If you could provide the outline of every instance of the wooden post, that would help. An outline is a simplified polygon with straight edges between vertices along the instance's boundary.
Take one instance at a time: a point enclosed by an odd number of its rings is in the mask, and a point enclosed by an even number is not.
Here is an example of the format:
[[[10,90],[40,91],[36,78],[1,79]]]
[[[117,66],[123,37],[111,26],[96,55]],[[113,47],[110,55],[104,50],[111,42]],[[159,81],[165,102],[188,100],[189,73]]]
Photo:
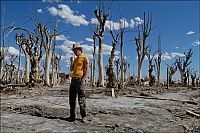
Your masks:
[[[167,65],[167,89],[169,89],[169,67]]]
[[[114,88],[111,88],[111,94],[112,98],[115,98],[115,95]]]

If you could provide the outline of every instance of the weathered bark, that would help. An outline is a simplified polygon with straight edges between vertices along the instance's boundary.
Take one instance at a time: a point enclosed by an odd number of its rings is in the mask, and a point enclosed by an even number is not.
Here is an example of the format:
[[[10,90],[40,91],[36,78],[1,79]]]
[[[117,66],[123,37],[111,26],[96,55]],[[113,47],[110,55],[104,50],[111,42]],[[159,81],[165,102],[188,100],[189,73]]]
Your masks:
[[[28,83],[29,81],[29,69],[30,61],[30,57],[32,53],[31,48],[32,50],[32,45],[30,45],[29,40],[26,39],[24,35],[25,34],[21,34],[21,36],[18,36],[18,34],[16,34],[16,41],[17,45],[21,47],[25,55],[25,61],[26,59],[25,66],[25,72],[24,77],[25,75],[24,79],[25,83]]]
[[[138,26],[139,31],[138,35],[139,36],[135,38],[135,43],[137,48],[138,62],[138,84],[141,84],[141,78],[142,72],[141,70],[144,58],[147,53],[147,50],[146,41],[152,29],[151,26],[152,21],[152,17],[151,16],[150,17],[148,13],[147,17],[145,13],[144,14],[144,23],[141,25],[142,29],[141,27],[142,31],[142,36],[140,33],[140,29],[139,29],[140,27]]]
[[[105,25],[108,15],[107,15],[104,13],[103,12],[100,8],[99,11],[97,10],[94,11],[94,13],[99,23],[98,32],[97,34],[95,31],[95,36],[97,36],[99,40],[98,58],[98,67],[99,71],[97,72],[99,72],[98,79],[98,86],[104,86],[104,76],[103,63],[102,48],[102,46],[104,42],[104,36],[103,34],[105,29]]]
[[[114,64],[114,60],[116,49],[116,43],[117,42],[113,41],[112,46],[113,46],[111,51],[111,55],[109,59],[109,65],[107,70],[106,73],[108,77],[108,82],[107,87],[111,87],[111,88],[115,87],[115,77],[113,68]]]
[[[161,45],[160,34],[158,37],[158,55],[156,59],[154,60],[156,65],[157,73],[157,85],[160,85],[160,75],[161,69],[160,71],[161,67],[162,55],[161,49]]]
[[[116,59],[114,63],[115,63],[116,69],[116,76],[117,84],[119,82],[119,78],[120,68],[120,59]]]
[[[40,78],[40,73],[39,75],[40,67],[40,61],[42,57],[42,53],[43,43],[41,40],[40,47],[38,44],[40,39],[41,39],[40,34],[40,22],[37,26],[37,29],[35,31],[35,36],[31,35],[30,34],[29,39],[31,42],[33,46],[34,44],[33,54],[32,52],[30,57],[31,63],[31,76],[33,79],[33,81],[31,81],[34,85],[34,83],[39,82]]]
[[[177,67],[175,63],[174,64],[169,66],[169,84],[172,84],[172,77],[175,73],[177,71]]]
[[[101,39],[99,39],[99,43],[98,56],[98,65],[99,70],[98,73],[99,71],[98,75],[99,73],[98,81],[98,85],[99,87],[104,86],[104,76],[103,63],[102,48],[103,40],[100,36]]]
[[[121,76],[120,80],[121,84],[121,87],[124,88],[124,77],[125,79],[124,74],[124,63],[125,65],[123,54],[123,41],[125,29],[125,19],[121,19],[120,22],[120,52],[121,66],[120,64],[121,70]]]
[[[7,67],[9,67],[7,63],[5,66],[4,81],[6,83],[8,83],[9,79],[9,68]]]
[[[125,83],[126,79],[126,75],[127,77],[126,71],[127,73],[128,64],[126,60],[124,58],[123,61],[123,73],[124,77],[123,75],[124,80],[123,80]]]
[[[1,83],[3,78],[2,75],[2,71],[3,59],[4,59],[3,56],[3,51],[2,53],[3,49],[2,51],[3,48],[0,48],[0,81]]]
[[[192,73],[191,76],[192,82],[192,86],[195,87],[195,85],[196,73]]]
[[[18,64],[17,77],[17,83],[21,83],[21,75],[20,77],[21,73],[21,58],[22,48],[23,47],[19,46],[20,50],[19,51]]]
[[[176,59],[176,63],[180,73],[181,79],[181,84],[183,85],[187,85],[187,81],[186,72],[187,68],[190,64],[191,63],[190,59],[193,53],[191,48],[187,53],[184,52],[185,57],[182,59],[180,58]]]
[[[41,42],[44,47],[46,52],[45,55],[46,53],[45,64],[45,78],[44,85],[46,86],[50,86],[50,78],[49,80],[50,76],[49,75],[51,59],[53,50],[53,45],[52,40],[53,42],[53,37],[57,35],[56,34],[55,31],[56,33],[55,29],[51,35],[49,32],[50,30],[41,23],[40,25],[39,23],[39,30],[41,38]]]
[[[107,70],[106,73],[108,77],[108,82],[107,87],[111,87],[112,88],[116,86],[115,83],[115,76],[113,68],[114,70],[114,59],[116,50],[116,46],[119,38],[119,34],[118,34],[115,36],[112,31],[110,27],[110,33],[112,37],[112,41],[113,39],[112,43],[112,47],[111,54],[109,60],[109,65]]]
[[[13,64],[11,64],[10,78],[10,83],[13,84],[15,83],[15,65]]]
[[[25,54],[26,61],[25,66],[25,73],[24,82],[27,83],[29,82],[29,74],[30,70],[29,67],[30,63],[30,59],[29,55],[27,55]]]
[[[93,39],[94,46],[92,47],[94,47],[93,54],[93,64],[92,67],[93,65],[92,72],[92,86],[95,86],[95,76],[96,62],[96,37],[94,34]]]
[[[50,66],[52,54],[52,51],[46,51],[45,64],[45,85],[50,86],[50,76],[49,78],[50,74],[49,76],[50,72]]]

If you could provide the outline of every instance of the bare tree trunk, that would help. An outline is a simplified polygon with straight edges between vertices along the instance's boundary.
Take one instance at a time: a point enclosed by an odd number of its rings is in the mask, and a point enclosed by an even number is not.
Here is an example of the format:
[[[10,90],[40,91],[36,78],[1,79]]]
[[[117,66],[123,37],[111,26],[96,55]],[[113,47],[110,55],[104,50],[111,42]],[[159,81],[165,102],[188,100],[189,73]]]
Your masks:
[[[112,45],[113,47],[112,48],[111,55],[109,59],[109,65],[106,73],[108,77],[108,82],[107,87],[111,87],[111,88],[115,87],[115,77],[113,68],[114,64],[114,60],[116,49],[116,42],[113,41]]]
[[[141,70],[144,58],[147,53],[147,49],[146,40],[148,37],[152,29],[151,25],[152,21],[152,15],[151,17],[148,13],[146,17],[146,13],[144,13],[144,22],[141,27],[142,33],[142,35],[140,34],[140,30],[138,25],[139,34],[138,32],[138,37],[135,38],[135,43],[137,48],[136,51],[137,49],[138,61],[138,84],[141,84],[141,78],[142,72]]]
[[[0,51],[0,82],[2,82],[3,76],[2,77],[2,72],[3,58],[3,49],[2,51],[3,48],[1,46]]]
[[[141,83],[142,71],[141,67],[142,65],[142,61],[141,63],[138,59],[138,80],[137,78],[139,86]]]
[[[93,59],[93,62],[92,75],[93,73],[92,78],[92,86],[95,86],[95,73],[96,59],[96,37],[94,34],[93,38],[94,44]]]
[[[191,48],[189,51],[189,52],[186,53],[184,52],[185,57],[182,59],[180,59],[182,58],[176,59],[176,63],[180,73],[181,77],[181,84],[184,85],[182,84],[186,85],[187,83],[186,70],[189,65],[190,65],[191,61],[189,61],[193,53]]]
[[[99,40],[99,44],[98,57],[98,61],[99,75],[98,82],[99,82],[98,86],[101,86],[99,87],[104,86],[104,74],[103,65],[103,61],[102,50],[103,38],[100,37]]]
[[[19,60],[18,64],[17,77],[17,83],[21,83],[20,74],[21,76],[21,58],[22,48],[20,47],[19,53],[19,57],[17,58],[19,58],[18,62]]]
[[[29,55],[24,54],[26,55],[25,71],[25,78],[24,76],[25,83],[28,83],[29,81],[29,70],[30,60]]]
[[[94,13],[98,21],[99,25],[98,29],[98,33],[96,32],[94,32],[95,36],[97,36],[99,40],[99,44],[98,57],[98,70],[99,68],[98,83],[99,83],[98,86],[104,86],[104,77],[103,62],[102,50],[102,46],[104,42],[104,35],[103,35],[105,28],[106,21],[108,17],[108,14],[104,14],[106,13],[103,11],[105,9],[100,9],[100,7],[98,12],[97,8],[95,11],[94,9]]]
[[[52,54],[52,51],[50,50],[48,51],[46,51],[45,65],[45,85],[50,86],[50,77],[49,79],[50,66]]]
[[[8,83],[9,77],[9,73],[8,64],[6,64],[5,67],[4,80],[5,83]]]

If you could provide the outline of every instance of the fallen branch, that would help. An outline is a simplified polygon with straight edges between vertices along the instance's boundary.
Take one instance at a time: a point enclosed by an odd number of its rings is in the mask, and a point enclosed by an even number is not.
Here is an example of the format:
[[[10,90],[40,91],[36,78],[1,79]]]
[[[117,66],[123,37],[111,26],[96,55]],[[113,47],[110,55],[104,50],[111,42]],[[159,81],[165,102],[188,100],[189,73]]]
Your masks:
[[[172,99],[168,99],[162,98],[152,97],[140,96],[136,96],[130,95],[132,96],[128,95],[126,96],[128,97],[141,98],[146,99],[150,99],[163,100],[175,101],[189,104],[198,105],[198,102],[186,100],[180,101],[182,100]]]
[[[200,118],[200,114],[198,114],[188,110],[186,110],[186,114],[191,115],[189,116],[194,116],[198,118]]]

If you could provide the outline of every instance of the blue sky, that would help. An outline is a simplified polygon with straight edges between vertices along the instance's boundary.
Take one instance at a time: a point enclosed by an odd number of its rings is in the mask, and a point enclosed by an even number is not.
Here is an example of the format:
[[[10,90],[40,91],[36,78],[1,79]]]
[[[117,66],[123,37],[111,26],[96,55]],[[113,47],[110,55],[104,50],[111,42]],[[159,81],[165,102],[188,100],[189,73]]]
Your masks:
[[[200,31],[199,23],[200,19],[199,8],[200,1],[113,1],[111,8],[112,23],[118,24],[120,17],[125,19],[127,23],[127,29],[136,29],[136,23],[139,24],[142,22],[143,12],[147,12],[152,13],[153,19],[152,25],[155,26],[148,39],[147,43],[152,45],[152,53],[156,51],[157,47],[157,37],[160,32],[164,63],[162,62],[161,74],[162,80],[167,76],[165,75],[166,69],[166,65],[165,63],[170,64],[178,57],[183,57],[183,53],[192,48],[193,52],[191,67],[195,69],[199,72],[199,29]],[[34,29],[32,21],[27,22],[29,19],[23,16],[31,16],[43,21],[44,23],[51,22],[55,22],[55,14],[58,13],[58,32],[66,31],[57,37],[57,53],[59,52],[58,48],[61,48],[60,54],[62,55],[61,68],[61,72],[68,72],[69,57],[73,54],[69,47],[75,42],[80,42],[83,47],[83,51],[90,59],[93,41],[91,43],[92,34],[91,30],[95,25],[95,21],[94,9],[99,6],[99,1],[64,1],[56,0],[56,2],[50,2],[53,0],[45,0],[41,1],[1,1],[1,24],[9,25],[13,22],[13,26],[20,26],[29,29]],[[133,41],[136,34],[136,32],[125,32],[123,53],[127,60],[131,64],[130,73],[137,72],[137,56],[135,42]],[[105,43],[103,52],[104,66],[108,64],[108,60],[111,48],[111,38],[106,29],[105,36]],[[14,37],[16,31],[12,31],[6,39],[6,43],[13,47],[10,51],[12,54],[17,53],[18,49]],[[148,64],[145,59],[143,66],[143,76],[147,75]],[[177,71],[175,78],[176,79],[180,76]],[[116,49],[119,51],[119,44]],[[117,56],[119,56],[119,52],[117,52]]]

